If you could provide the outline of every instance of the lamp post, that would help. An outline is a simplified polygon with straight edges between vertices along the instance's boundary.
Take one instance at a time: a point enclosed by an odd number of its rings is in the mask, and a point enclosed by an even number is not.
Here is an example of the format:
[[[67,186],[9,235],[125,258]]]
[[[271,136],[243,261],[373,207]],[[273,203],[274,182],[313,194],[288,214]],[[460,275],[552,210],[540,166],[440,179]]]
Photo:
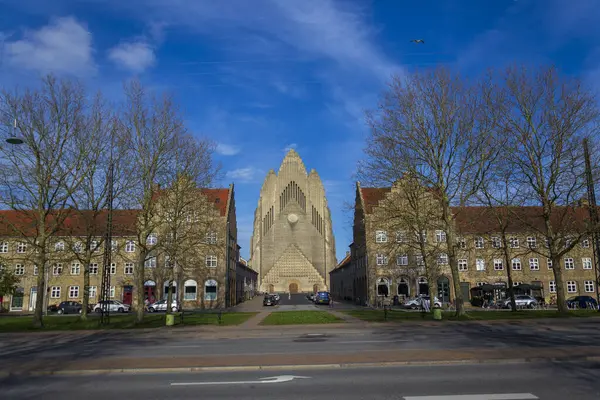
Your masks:
[[[112,232],[113,224],[112,220],[113,214],[113,186],[114,172],[113,149],[113,138],[111,134],[111,140],[110,157],[107,181],[107,223],[104,241],[103,270],[102,274],[101,297],[101,324],[108,324],[110,321],[110,306],[111,276],[112,242]]]
[[[583,140],[583,145],[585,165],[585,171],[588,196],[588,211],[590,216],[590,220],[593,228],[592,235],[592,245],[594,258],[595,274],[595,289],[598,303],[600,304],[600,293],[599,289],[600,281],[600,236],[598,232],[598,228],[600,221],[597,208],[595,193],[588,143],[588,137]],[[600,307],[598,307],[598,311],[600,311]]]

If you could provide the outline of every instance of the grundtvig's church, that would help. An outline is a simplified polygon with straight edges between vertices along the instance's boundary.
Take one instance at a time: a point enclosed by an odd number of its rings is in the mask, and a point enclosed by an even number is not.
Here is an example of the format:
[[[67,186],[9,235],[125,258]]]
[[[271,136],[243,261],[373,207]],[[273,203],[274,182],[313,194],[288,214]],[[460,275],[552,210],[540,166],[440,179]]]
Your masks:
[[[328,290],[328,273],[336,267],[335,245],[330,213],[321,179],[314,169],[308,174],[299,154],[293,149],[286,154],[277,174],[271,169],[267,175],[263,184],[255,213],[253,229],[250,246],[250,264],[252,269],[259,272],[261,282],[260,290],[270,292],[288,292],[295,293]]]

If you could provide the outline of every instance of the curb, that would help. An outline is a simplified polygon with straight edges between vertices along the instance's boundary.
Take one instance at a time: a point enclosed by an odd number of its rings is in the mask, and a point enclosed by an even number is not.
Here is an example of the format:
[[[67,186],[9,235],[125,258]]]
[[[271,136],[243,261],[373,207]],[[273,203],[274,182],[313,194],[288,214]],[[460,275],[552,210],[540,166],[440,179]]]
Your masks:
[[[264,365],[240,366],[193,367],[135,368],[97,369],[83,370],[68,370],[20,372],[0,372],[0,378],[5,378],[23,376],[83,376],[105,374],[147,374],[205,372],[233,372],[281,370],[311,370],[332,369],[375,368],[411,366],[448,366],[476,364],[493,364],[497,365],[508,364],[542,363],[557,362],[600,362],[600,356],[584,356],[580,357],[540,357],[493,359],[469,359],[447,360],[417,361],[406,361],[371,363],[339,363],[295,365]]]

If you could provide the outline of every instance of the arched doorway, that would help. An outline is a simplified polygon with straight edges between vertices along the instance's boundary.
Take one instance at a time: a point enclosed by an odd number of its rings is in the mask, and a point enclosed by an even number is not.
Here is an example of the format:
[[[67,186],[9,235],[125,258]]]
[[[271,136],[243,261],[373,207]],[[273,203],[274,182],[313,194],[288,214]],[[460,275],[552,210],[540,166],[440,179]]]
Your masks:
[[[444,303],[448,303],[450,300],[450,290],[449,279],[444,276],[440,276],[437,281],[438,295],[439,300]]]
[[[319,291],[319,286],[320,285],[316,284],[314,285],[313,286],[313,292],[316,293]]]
[[[405,299],[410,297],[410,293],[408,281],[406,278],[400,278],[398,282],[397,289],[397,294],[399,298],[400,301],[404,301]]]
[[[386,278],[379,278],[377,281],[377,295],[386,297],[389,296],[389,280]]]
[[[144,295],[145,299],[148,299],[150,303],[154,303],[157,299],[156,298],[156,292],[155,287],[156,289],[156,284],[153,280],[149,280],[144,283]]]
[[[289,292],[292,294],[298,293],[298,284],[296,283],[290,283],[289,286]]]
[[[424,277],[419,277],[417,280],[417,285],[418,295],[429,295],[429,287],[427,279]]]
[[[272,284],[268,285],[268,293],[274,293],[274,286],[275,285]]]

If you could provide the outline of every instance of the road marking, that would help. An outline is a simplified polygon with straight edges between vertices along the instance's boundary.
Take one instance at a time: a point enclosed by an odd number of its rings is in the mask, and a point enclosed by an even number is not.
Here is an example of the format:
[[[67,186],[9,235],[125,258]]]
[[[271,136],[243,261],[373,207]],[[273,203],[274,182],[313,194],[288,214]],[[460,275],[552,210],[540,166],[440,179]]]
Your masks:
[[[285,375],[278,376],[261,378],[260,380],[254,381],[231,381],[209,382],[199,382],[177,383],[171,383],[170,386],[179,386],[202,385],[225,385],[248,384],[263,384],[280,383],[287,382],[291,381],[295,379],[310,379],[310,377],[303,376]]]
[[[429,396],[406,396],[402,398],[405,400],[528,400],[539,399],[538,397],[532,394],[528,393],[508,393],[506,394],[485,394],[463,395],[451,395]]]
[[[372,340],[352,341],[341,341],[336,343],[344,344],[348,344],[357,343],[357,344],[362,343],[386,343],[403,342],[407,342],[412,340],[404,339],[398,339],[396,340]]]

